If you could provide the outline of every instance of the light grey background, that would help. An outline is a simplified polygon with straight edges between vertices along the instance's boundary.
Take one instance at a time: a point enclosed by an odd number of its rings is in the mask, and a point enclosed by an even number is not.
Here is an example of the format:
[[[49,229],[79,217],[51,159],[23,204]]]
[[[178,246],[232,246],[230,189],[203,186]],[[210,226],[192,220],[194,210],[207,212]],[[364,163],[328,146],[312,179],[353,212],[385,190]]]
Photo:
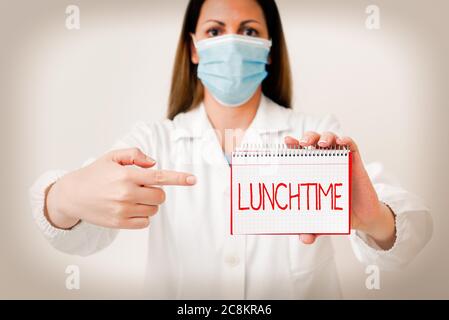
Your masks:
[[[0,190],[0,298],[139,298],[145,266],[146,231],[123,231],[111,247],[92,257],[82,258],[65,255],[51,248],[40,235],[31,218],[27,190],[40,173],[50,168],[75,169],[87,158],[100,155],[139,120],[160,120],[165,114],[173,60],[186,1],[122,1],[0,0],[0,139],[1,143]],[[381,291],[366,290],[364,267],[357,262],[345,237],[334,237],[344,298],[449,298],[447,231],[449,220],[447,213],[448,101],[448,41],[447,0],[387,1],[330,0],[308,1],[279,0],[292,63],[295,85],[295,108],[308,113],[319,114],[333,113],[339,118],[346,134],[358,140],[365,162],[380,161],[409,190],[421,196],[431,209],[435,226],[433,240],[404,272],[381,272]],[[65,268],[72,263],[81,267],[81,291],[65,290]],[[81,12],[81,30],[72,32],[65,28],[65,7],[71,4],[79,5]],[[366,7],[371,4],[379,5],[381,12],[381,30],[365,29]]]

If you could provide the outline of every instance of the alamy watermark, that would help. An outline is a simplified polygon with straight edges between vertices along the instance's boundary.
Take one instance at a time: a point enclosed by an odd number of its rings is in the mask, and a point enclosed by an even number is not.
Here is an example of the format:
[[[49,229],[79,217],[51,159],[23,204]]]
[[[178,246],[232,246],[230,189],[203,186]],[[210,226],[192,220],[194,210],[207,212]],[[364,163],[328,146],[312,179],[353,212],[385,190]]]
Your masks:
[[[365,273],[368,275],[365,281],[365,285],[368,290],[380,290],[380,270],[378,266],[376,265],[368,265],[365,270]]]
[[[69,290],[79,290],[80,288],[80,270],[79,266],[75,265],[68,265],[65,270],[65,272],[67,275],[65,282],[66,289]]]
[[[379,30],[381,26],[380,14],[380,10],[379,6],[375,5],[370,5],[366,7],[365,12],[368,15],[365,21],[365,27],[369,30]]]
[[[81,26],[80,19],[80,8],[76,5],[70,5],[66,7],[65,14],[66,14],[65,25],[68,30],[79,30]]]

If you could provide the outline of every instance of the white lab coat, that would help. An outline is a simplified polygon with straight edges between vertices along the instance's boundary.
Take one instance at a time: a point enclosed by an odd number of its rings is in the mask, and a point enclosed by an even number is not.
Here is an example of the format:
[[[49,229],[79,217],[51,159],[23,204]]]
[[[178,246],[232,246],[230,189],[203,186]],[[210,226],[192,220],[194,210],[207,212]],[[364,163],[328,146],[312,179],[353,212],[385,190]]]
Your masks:
[[[231,236],[229,231],[230,193],[230,169],[202,105],[192,111],[178,115],[173,121],[167,120],[153,124],[140,123],[111,149],[137,147],[157,160],[159,168],[195,173],[198,183],[192,187],[165,187],[167,201],[160,208],[159,213],[152,219],[149,232],[146,286],[149,298],[266,299],[337,298],[341,296],[333,248],[329,236],[319,237],[314,245],[303,245],[295,235]],[[432,220],[427,210],[416,197],[385,179],[380,164],[373,164],[366,167],[381,201],[387,203],[396,214],[397,239],[391,250],[383,251],[367,236],[360,232],[353,232],[350,237],[353,249],[358,259],[364,264],[375,264],[382,268],[391,269],[403,267],[425,246],[432,234]],[[43,234],[55,248],[64,252],[83,256],[92,254],[109,245],[114,239],[118,231],[99,227],[83,222],[70,231],[58,230],[50,225],[43,214],[44,194],[46,187],[63,175],[65,171],[50,171],[41,176],[30,190],[33,215]],[[333,116],[311,117],[279,106],[267,98],[263,97],[255,118],[245,135],[244,143],[282,143],[285,135],[300,137],[306,131],[322,132],[327,131],[340,132],[339,124]]]

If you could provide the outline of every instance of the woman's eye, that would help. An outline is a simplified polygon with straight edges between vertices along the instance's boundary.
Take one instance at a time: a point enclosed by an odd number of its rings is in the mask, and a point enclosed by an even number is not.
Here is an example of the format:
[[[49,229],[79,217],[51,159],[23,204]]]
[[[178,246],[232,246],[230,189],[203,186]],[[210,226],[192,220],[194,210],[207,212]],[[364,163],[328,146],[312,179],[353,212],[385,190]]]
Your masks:
[[[256,37],[259,35],[258,31],[252,28],[245,28],[243,31],[243,35],[245,36]]]
[[[220,32],[221,31],[215,28],[211,28],[213,29],[209,29],[207,32],[207,35],[210,37],[215,37],[219,36]]]

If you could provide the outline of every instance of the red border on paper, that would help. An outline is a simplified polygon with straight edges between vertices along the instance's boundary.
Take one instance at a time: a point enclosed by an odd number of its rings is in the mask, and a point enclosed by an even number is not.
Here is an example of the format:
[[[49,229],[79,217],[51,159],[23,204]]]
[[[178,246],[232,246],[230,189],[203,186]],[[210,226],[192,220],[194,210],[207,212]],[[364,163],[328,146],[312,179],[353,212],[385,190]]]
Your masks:
[[[233,167],[232,160],[232,156],[231,154],[230,161],[230,184],[231,182],[230,191],[230,197],[231,201],[230,206],[231,204],[230,211],[230,234],[233,235]]]
[[[349,235],[351,232],[351,227],[352,205],[352,159],[353,155],[352,151],[348,151],[348,186],[349,190],[348,195],[349,200],[348,207],[348,233],[316,233],[316,235]],[[230,171],[230,184],[231,182],[230,191],[231,195],[230,200],[230,234],[233,235],[233,176],[233,169],[232,158],[231,156]],[[254,234],[247,234],[250,235],[299,235],[299,233],[256,233]]]

